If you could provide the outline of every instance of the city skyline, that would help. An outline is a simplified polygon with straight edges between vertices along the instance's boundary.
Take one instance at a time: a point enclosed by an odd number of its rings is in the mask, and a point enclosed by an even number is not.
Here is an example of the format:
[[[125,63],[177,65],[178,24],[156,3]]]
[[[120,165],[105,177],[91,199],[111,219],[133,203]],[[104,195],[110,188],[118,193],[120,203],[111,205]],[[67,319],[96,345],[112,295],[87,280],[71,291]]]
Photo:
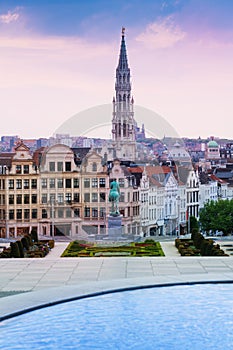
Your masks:
[[[1,135],[19,134],[23,138],[50,137],[59,126],[75,114],[98,105],[109,104],[114,94],[115,72],[118,59],[122,26],[126,27],[126,41],[129,64],[132,74],[132,92],[136,104],[147,108],[162,116],[182,137],[207,137],[211,135],[232,138],[230,128],[233,103],[230,95],[232,87],[232,58],[233,54],[231,13],[233,6],[229,1],[181,1],[147,1],[146,6],[135,0],[126,3],[122,1],[114,1],[110,4],[105,1],[45,1],[36,2],[23,0],[6,2],[0,5],[0,35],[2,79],[1,84],[2,100],[0,110],[2,118]],[[146,129],[153,131],[154,125],[151,119],[151,125],[146,125]],[[135,120],[141,120],[140,116],[135,115]],[[109,114],[109,124],[113,117]]]

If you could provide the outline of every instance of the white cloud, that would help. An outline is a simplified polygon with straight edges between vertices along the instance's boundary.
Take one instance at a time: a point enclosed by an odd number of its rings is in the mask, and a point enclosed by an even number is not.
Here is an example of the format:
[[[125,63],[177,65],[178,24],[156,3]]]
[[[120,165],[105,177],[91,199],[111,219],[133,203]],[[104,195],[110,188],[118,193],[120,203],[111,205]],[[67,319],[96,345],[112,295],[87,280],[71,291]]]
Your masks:
[[[20,16],[19,13],[15,12],[8,11],[6,14],[1,14],[0,17],[0,23],[8,24],[12,22],[14,22],[18,20]]]
[[[137,37],[136,40],[143,43],[148,47],[152,49],[164,48],[168,48],[173,46],[177,43],[181,41],[185,38],[186,34],[179,26],[175,24],[172,15],[167,17],[159,20],[153,23],[149,24],[146,28],[146,30]]]

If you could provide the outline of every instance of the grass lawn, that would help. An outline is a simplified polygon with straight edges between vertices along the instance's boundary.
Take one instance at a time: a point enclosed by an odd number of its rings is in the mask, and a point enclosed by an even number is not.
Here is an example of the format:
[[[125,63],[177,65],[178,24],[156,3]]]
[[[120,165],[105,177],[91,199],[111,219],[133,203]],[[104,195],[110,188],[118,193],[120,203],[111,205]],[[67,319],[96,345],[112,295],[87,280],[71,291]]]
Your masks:
[[[70,243],[64,252],[63,251],[62,257],[114,257],[121,256],[129,257],[158,256],[164,256],[164,253],[159,242],[156,242],[152,240],[145,240],[147,241],[138,243],[134,242],[120,245],[114,244],[103,245],[94,243],[82,243],[78,241],[74,241]]]

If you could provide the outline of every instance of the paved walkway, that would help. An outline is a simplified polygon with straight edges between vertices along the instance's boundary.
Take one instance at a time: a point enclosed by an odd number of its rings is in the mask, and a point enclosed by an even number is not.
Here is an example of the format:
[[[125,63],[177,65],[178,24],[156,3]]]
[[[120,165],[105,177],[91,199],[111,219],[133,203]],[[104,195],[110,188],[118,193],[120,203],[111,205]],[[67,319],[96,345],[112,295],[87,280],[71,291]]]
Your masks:
[[[87,293],[93,293],[97,291],[110,290],[114,288],[127,288],[130,286],[139,286],[174,283],[213,281],[233,281],[233,257],[180,257],[177,252],[174,246],[174,242],[162,242],[161,244],[167,257],[142,257],[128,258],[122,257],[102,258],[60,258],[61,254],[69,243],[63,242],[57,242],[54,249],[44,259],[34,259],[30,258],[22,259],[0,259],[0,293],[30,291],[34,293],[24,293],[13,296],[9,296],[0,300],[5,302],[0,304],[0,317],[18,310],[23,310],[39,303],[46,303]]]

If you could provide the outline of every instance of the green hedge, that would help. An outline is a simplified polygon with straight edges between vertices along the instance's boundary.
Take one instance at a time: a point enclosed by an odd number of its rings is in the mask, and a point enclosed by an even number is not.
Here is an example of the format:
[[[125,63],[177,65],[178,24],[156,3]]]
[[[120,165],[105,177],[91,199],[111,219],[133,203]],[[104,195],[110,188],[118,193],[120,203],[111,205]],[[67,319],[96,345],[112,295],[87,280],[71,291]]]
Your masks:
[[[204,256],[230,256],[224,252],[220,247],[218,244],[214,244],[214,241],[210,239],[205,239],[203,235],[199,232],[197,232],[193,230],[193,232],[191,236],[191,239],[178,239],[178,237],[175,241],[175,245],[182,257],[183,256],[199,256],[197,255]]]
[[[0,254],[0,258],[22,258],[31,257],[35,258],[42,257],[46,256],[49,252],[54,246],[54,240],[47,240],[35,242],[33,242],[32,237],[29,235],[25,235],[25,236],[21,238],[22,239],[15,242],[11,242],[9,248],[3,250]]]

